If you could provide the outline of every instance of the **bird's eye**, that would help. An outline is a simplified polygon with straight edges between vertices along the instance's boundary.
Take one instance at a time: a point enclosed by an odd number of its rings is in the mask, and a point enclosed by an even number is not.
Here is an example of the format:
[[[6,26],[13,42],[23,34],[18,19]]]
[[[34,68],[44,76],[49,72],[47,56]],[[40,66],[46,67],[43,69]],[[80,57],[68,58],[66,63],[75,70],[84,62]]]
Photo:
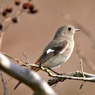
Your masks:
[[[68,27],[68,31],[71,31],[71,27]]]

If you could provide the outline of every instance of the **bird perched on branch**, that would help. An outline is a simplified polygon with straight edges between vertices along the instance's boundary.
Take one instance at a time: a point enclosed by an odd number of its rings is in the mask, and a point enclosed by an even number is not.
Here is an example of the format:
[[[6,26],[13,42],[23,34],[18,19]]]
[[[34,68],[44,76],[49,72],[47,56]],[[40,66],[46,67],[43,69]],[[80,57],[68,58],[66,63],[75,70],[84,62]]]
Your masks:
[[[74,47],[74,36],[75,32],[79,31],[80,30],[75,28],[71,25],[64,25],[60,27],[59,27],[55,34],[53,38],[50,42],[45,48],[43,51],[42,55],[41,55],[35,63],[36,64],[40,66],[46,67],[47,68],[51,70],[57,74],[56,72],[52,70],[52,68],[59,67],[60,67],[61,64],[66,62],[70,57],[73,51]],[[31,68],[31,69],[37,72],[38,70],[39,72],[40,68],[34,67]],[[16,89],[21,82],[19,82],[15,87],[14,89]]]

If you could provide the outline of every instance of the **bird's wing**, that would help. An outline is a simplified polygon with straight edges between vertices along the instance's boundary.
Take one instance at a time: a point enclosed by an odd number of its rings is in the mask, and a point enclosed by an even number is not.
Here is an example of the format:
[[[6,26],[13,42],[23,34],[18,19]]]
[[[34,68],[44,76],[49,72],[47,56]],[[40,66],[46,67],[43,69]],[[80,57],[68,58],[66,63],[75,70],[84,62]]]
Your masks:
[[[35,64],[41,65],[42,64],[47,61],[47,60],[51,58],[59,53],[64,52],[64,51],[66,48],[68,44],[69,43],[65,40],[57,43],[55,40],[50,43],[49,44],[44,50],[42,55],[37,61]]]

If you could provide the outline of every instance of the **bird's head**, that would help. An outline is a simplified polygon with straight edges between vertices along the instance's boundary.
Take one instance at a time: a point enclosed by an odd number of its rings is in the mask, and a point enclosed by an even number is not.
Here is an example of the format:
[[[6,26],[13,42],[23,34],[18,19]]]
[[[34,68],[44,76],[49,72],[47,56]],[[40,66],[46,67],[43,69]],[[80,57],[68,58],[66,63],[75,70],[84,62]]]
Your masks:
[[[61,37],[65,37],[70,38],[68,37],[73,37],[75,32],[79,31],[79,29],[76,29],[74,26],[70,25],[65,25],[63,26],[62,26],[59,28],[55,34],[54,39],[61,38]]]

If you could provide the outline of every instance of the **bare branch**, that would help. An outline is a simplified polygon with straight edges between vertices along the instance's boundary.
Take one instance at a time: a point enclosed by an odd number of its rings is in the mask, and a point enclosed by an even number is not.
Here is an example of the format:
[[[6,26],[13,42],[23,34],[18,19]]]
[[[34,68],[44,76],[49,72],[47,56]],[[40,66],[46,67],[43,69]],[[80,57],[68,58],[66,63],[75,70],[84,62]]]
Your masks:
[[[21,67],[16,64],[15,64],[7,59],[3,54],[0,54],[0,69],[2,70],[13,77],[19,80],[20,81],[22,81],[24,83],[32,89],[35,91],[33,92],[35,92],[39,95],[57,95],[47,84],[47,83],[40,78],[37,73],[34,72],[27,69],[28,68]]]
[[[54,76],[53,78],[48,81],[49,86],[50,85],[53,85],[59,82],[62,82],[66,80],[66,79],[73,80],[78,80],[86,82],[91,82],[95,83],[95,75],[93,74],[88,73],[84,72],[76,71],[77,72],[72,72],[64,75],[60,75],[62,76],[58,75]],[[85,77],[83,77],[83,72],[84,74]]]
[[[76,72],[68,73],[68,74],[63,74],[63,75],[55,75],[55,74],[51,73],[49,69],[43,67],[39,67],[38,65],[35,65],[35,64],[30,64],[30,63],[29,64],[26,64],[24,65],[25,67],[30,67],[31,68],[32,66],[39,68],[43,71],[49,74],[48,74],[50,77],[54,77],[48,81],[48,84],[51,85],[58,83],[58,82],[63,82],[64,80],[66,80],[66,79],[70,79],[70,80],[81,80],[81,81],[87,81],[87,82],[95,82],[95,75],[94,74],[89,74],[89,73],[83,72],[83,66],[82,66],[82,71],[76,71]],[[81,55],[81,56],[79,55],[83,60],[86,62],[86,61],[85,61],[86,59]],[[13,60],[14,58],[12,58]],[[78,51],[77,51],[78,52]],[[8,56],[8,55],[7,56]],[[11,57],[10,57],[11,58]],[[84,59],[85,59],[85,60]],[[23,63],[24,64],[24,63]]]

